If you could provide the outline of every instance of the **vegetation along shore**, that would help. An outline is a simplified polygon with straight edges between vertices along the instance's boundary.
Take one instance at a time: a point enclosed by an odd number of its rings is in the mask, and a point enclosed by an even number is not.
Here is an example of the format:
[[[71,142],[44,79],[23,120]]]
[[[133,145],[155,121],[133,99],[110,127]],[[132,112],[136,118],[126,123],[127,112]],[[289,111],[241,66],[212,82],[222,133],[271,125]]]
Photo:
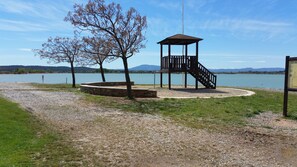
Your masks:
[[[62,66],[30,66],[16,65],[12,65],[10,66],[0,66],[0,74],[18,74],[39,73],[71,73],[71,69],[70,67]],[[240,69],[209,69],[213,72],[217,74],[284,74],[284,69],[282,68],[261,68],[257,69],[249,68],[244,68]],[[128,69],[132,73],[151,73],[158,72],[160,68],[159,66],[151,65],[141,65]],[[100,70],[95,68],[85,67],[75,67],[75,72],[78,73],[100,73]],[[104,72],[107,73],[122,73],[125,71],[122,69],[108,69],[104,68]]]

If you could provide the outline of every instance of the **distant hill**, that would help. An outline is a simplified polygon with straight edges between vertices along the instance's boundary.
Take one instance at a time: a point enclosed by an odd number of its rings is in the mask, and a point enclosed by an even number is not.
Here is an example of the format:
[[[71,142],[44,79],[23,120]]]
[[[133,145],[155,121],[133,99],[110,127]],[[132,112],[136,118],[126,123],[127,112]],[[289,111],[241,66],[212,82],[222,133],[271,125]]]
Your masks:
[[[143,64],[144,65],[140,65],[129,69],[131,71],[156,71],[160,70],[160,66],[155,65],[151,65]]]
[[[11,66],[0,66],[0,73],[71,73],[71,69],[70,67],[62,66],[29,66],[17,65],[13,65]],[[75,71],[78,73],[92,73],[96,72],[96,69],[92,68],[84,67],[75,67]]]
[[[209,70],[215,73],[242,73],[255,72],[253,73],[260,72],[260,73],[267,72],[283,72],[284,70],[284,68],[243,68],[239,69],[211,69]]]
[[[0,66],[0,73],[13,73],[17,74],[30,73],[71,73],[71,71],[70,67],[62,66],[27,66],[17,65],[14,65],[10,66]],[[243,68],[239,69],[211,69],[209,70],[215,73],[282,73],[284,72],[284,68]],[[149,72],[158,71],[160,70],[160,66],[156,65],[151,65],[143,64],[145,65],[140,65],[129,69],[131,73],[132,72]],[[99,72],[98,69],[85,67],[75,67],[75,72],[78,73],[92,73]],[[119,72],[123,72],[123,69],[104,69],[106,73],[107,72],[113,72],[111,73]]]
[[[246,73],[250,72],[253,73],[260,72],[258,73],[271,72],[283,72],[284,70],[284,68],[241,68],[237,69],[211,69],[209,70],[215,73]],[[131,71],[158,71],[160,70],[160,66],[156,65],[150,65],[144,64],[128,69]]]

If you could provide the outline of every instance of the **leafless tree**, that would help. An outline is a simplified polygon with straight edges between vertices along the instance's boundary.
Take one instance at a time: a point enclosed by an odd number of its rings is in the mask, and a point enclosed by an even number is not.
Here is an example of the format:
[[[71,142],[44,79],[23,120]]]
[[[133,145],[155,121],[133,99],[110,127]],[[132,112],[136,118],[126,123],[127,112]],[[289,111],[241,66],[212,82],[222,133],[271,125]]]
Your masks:
[[[54,38],[50,37],[47,42],[42,44],[42,49],[36,49],[32,50],[34,51],[36,55],[40,56],[41,59],[48,59],[48,63],[58,63],[65,62],[70,63],[72,76],[72,87],[75,87],[75,78],[74,63],[77,62],[81,47],[81,42],[80,40],[76,38],[60,37],[56,37]]]
[[[83,40],[82,55],[80,56],[81,58],[79,63],[84,66],[87,65],[91,65],[89,66],[95,65],[99,65],[100,70],[103,83],[104,82],[106,82],[105,75],[104,76],[103,62],[106,60],[112,61],[114,58],[111,56],[110,56],[112,49],[112,47],[109,41],[109,39],[102,37],[95,36],[93,37],[84,37]]]
[[[113,55],[122,59],[125,72],[125,76],[127,85],[127,92],[129,99],[133,98],[131,87],[131,84],[128,67],[128,63],[127,59],[134,55],[135,53],[139,52],[140,49],[145,47],[144,43],[145,39],[144,32],[147,28],[147,24],[146,17],[142,17],[134,8],[130,8],[126,13],[123,12],[121,6],[115,3],[105,4],[105,0],[89,0],[87,4],[83,5],[75,4],[73,12],[69,12],[67,16],[65,17],[65,21],[69,21],[75,26],[82,30],[88,30],[92,33],[98,35],[103,34],[108,36],[112,39],[113,47],[112,51]]]

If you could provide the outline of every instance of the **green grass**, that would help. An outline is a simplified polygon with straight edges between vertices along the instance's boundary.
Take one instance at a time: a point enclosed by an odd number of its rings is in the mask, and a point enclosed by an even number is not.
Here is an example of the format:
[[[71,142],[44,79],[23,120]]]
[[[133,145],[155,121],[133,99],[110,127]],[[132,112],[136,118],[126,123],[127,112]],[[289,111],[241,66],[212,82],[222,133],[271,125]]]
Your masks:
[[[283,105],[283,92],[253,89],[252,91],[256,92],[256,95],[245,97],[214,98],[206,99],[176,99],[146,100],[128,100],[124,98],[120,98],[97,96],[85,94],[85,99],[90,102],[105,106],[105,107],[122,109],[126,111],[153,114],[158,114],[169,117],[178,122],[193,127],[200,128],[209,127],[240,126],[245,125],[245,118],[252,117],[263,112],[271,111],[275,113],[282,113]],[[297,93],[290,93],[289,98],[288,109],[289,119],[293,119],[297,120]],[[53,86],[52,84],[47,86]]]
[[[8,101],[0,97],[0,166],[59,166],[63,165],[70,166],[75,166],[80,159],[79,152],[72,147],[70,143],[66,140],[59,134],[54,131],[29,113],[20,109],[18,105],[14,103]]]
[[[70,92],[74,91],[78,91],[78,89],[80,85],[78,84],[76,84],[76,88],[72,88],[72,84],[45,84],[31,83],[32,86],[42,89],[48,89],[50,91],[72,91]]]
[[[173,99],[149,100],[119,100],[116,98],[98,96],[86,95],[86,100],[110,107],[122,109],[128,111],[152,114],[159,114],[171,118],[176,121],[192,127],[201,128],[210,127],[239,126],[245,125],[245,118],[252,117],[263,112],[271,111],[275,113],[282,113],[283,101],[283,93],[274,91],[256,90],[251,90],[256,92],[256,95],[245,97],[214,98],[206,99]],[[297,94],[289,94],[289,100],[288,111],[290,119],[297,119]]]

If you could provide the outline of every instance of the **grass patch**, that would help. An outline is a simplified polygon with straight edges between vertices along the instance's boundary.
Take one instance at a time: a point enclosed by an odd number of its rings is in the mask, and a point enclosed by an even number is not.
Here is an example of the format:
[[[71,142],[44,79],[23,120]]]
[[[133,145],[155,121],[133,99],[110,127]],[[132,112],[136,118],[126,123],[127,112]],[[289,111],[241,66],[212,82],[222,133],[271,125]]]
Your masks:
[[[84,94],[86,101],[99,104],[111,108],[115,108],[133,112],[138,112],[150,114],[159,114],[171,118],[176,121],[192,127],[201,128],[205,127],[232,126],[238,126],[245,125],[245,119],[248,117],[252,117],[263,112],[271,111],[275,113],[282,113],[283,101],[283,93],[281,92],[264,90],[252,89],[256,94],[252,96],[242,97],[215,98],[205,99],[170,99],[170,98],[158,100],[128,100],[124,98],[107,97]],[[288,119],[293,119],[297,120],[297,93],[289,93],[288,111],[289,115]]]
[[[29,113],[19,108],[17,104],[8,101],[2,98],[0,98],[0,160],[0,166],[61,166],[67,165],[72,166],[76,166],[82,162],[81,157],[78,151],[73,148],[70,143],[65,140],[62,136],[54,131]]]
[[[78,84],[76,84],[76,88],[74,88],[73,89],[72,84],[45,84],[31,83],[32,86],[42,89],[48,89],[50,91],[67,91],[74,92],[78,91],[78,89],[80,85]]]
[[[128,100],[124,99],[98,96],[86,95],[87,102],[88,101],[94,102],[108,107],[122,109],[126,111],[138,112],[150,114],[159,114],[171,118],[176,121],[192,127],[201,128],[207,127],[240,126],[245,125],[245,119],[248,117],[252,117],[263,112],[271,111],[275,113],[282,113],[283,101],[283,93],[279,92],[262,90],[251,90],[256,92],[256,95],[244,97],[213,98],[207,99],[175,99],[147,100]],[[297,119],[297,94],[290,94],[289,97],[288,111],[290,119]]]

